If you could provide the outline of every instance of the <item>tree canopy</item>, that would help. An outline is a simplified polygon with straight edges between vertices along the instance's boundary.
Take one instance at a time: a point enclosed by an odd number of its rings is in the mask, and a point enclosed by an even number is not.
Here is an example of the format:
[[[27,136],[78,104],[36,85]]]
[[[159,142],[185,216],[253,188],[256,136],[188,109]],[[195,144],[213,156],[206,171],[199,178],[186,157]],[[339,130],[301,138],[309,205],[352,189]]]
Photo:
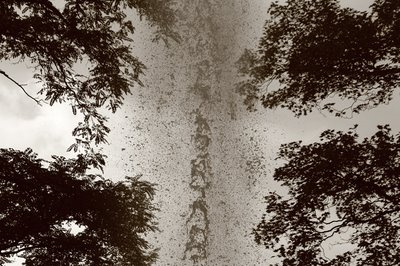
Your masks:
[[[83,116],[83,121],[74,129],[73,134],[76,138],[76,143],[69,148],[76,150],[82,146],[88,152],[91,148],[90,143],[98,144],[106,142],[106,136],[109,130],[105,122],[107,118],[98,111],[103,107],[107,107],[114,113],[121,105],[125,94],[129,93],[132,85],[141,84],[140,77],[145,67],[132,53],[132,38],[135,28],[128,16],[131,10],[136,10],[141,17],[145,17],[152,25],[158,28],[155,39],[166,38],[178,38],[171,28],[174,21],[173,11],[170,6],[170,0],[65,0],[63,8],[58,9],[51,0],[11,0],[0,2],[0,60],[10,60],[14,59],[30,61],[35,68],[35,77],[42,87],[39,92],[50,105],[56,102],[67,102],[71,105],[73,114],[80,112]],[[0,70],[0,74],[10,79],[27,93],[23,86],[17,81],[5,70]],[[39,103],[43,101],[30,96]]]
[[[285,164],[275,170],[274,178],[288,188],[288,195],[279,195],[272,191],[266,198],[267,208],[262,220],[254,230],[256,241],[274,250],[284,266],[322,265],[326,266],[341,265],[383,265],[400,265],[400,134],[392,135],[389,126],[379,126],[379,129],[372,137],[359,141],[355,128],[347,132],[328,130],[321,134],[321,142],[306,145],[299,142],[293,142],[281,146],[278,158],[284,160]],[[323,243],[329,239],[343,240],[340,236],[347,238],[355,245],[355,249],[339,255],[332,259],[324,257]]]
[[[50,104],[67,102],[71,106],[73,114],[81,113],[83,119],[73,131],[76,141],[68,150],[80,151],[75,160],[54,156],[52,162],[40,159],[29,149],[24,152],[8,149],[0,149],[0,265],[4,265],[12,256],[17,255],[25,258],[25,265],[150,265],[156,257],[143,235],[156,229],[153,214],[154,208],[151,202],[154,191],[152,185],[135,177],[119,182],[113,182],[98,175],[85,174],[90,167],[103,168],[104,156],[94,150],[93,146],[107,142],[106,137],[108,132],[107,119],[100,111],[106,108],[114,112],[123,104],[124,97],[134,85],[141,85],[140,79],[145,67],[132,52],[132,38],[135,28],[130,17],[134,11],[156,29],[154,40],[179,39],[172,27],[175,19],[170,0],[64,0],[60,1],[40,0],[12,0],[0,2],[0,61],[31,63],[34,68],[34,77],[41,86],[38,99],[6,69],[0,69],[0,75],[11,81],[38,104]],[[73,227],[81,229],[76,232]]]
[[[144,234],[155,230],[155,226],[152,213],[154,208],[151,202],[154,193],[152,185],[137,178],[128,178],[124,181],[118,182],[113,182],[96,175],[85,174],[87,162],[80,157],[74,160],[61,157],[54,157],[54,161],[48,162],[40,159],[29,149],[24,152],[10,149],[0,149],[0,265],[4,265],[11,256],[16,255],[26,258],[25,265],[29,266],[68,265],[148,265],[155,260],[155,254],[149,248],[148,244],[144,239]],[[71,224],[79,227],[78,233],[71,230]]]
[[[339,116],[347,116],[389,102],[400,83],[400,36],[400,2],[396,0],[375,0],[367,12],[341,7],[338,0],[288,0],[283,3],[273,2],[268,11],[268,16],[257,51],[246,51],[239,62],[240,72],[247,74],[250,78],[238,85],[239,92],[246,96],[246,102],[250,109],[254,107],[256,102],[261,101],[264,107],[271,108],[282,107],[293,111],[297,116],[304,115],[316,109],[325,110]],[[272,81],[276,81],[277,86],[268,86]]]

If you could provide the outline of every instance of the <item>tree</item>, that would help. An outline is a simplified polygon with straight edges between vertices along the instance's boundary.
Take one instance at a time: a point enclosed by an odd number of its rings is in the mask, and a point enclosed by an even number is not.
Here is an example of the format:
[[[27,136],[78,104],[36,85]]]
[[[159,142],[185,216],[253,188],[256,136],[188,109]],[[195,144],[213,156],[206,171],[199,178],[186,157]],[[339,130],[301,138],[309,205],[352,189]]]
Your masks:
[[[157,29],[154,40],[179,39],[172,27],[175,20],[170,0],[70,0],[58,1],[59,8],[51,0],[12,0],[0,2],[0,60],[28,62],[35,67],[34,78],[38,80],[41,86],[39,93],[44,99],[35,98],[5,69],[0,71],[0,75],[10,80],[39,105],[44,102],[50,104],[68,102],[71,106],[73,114],[81,113],[83,119],[73,131],[76,141],[68,150],[82,151],[75,160],[54,156],[53,163],[41,160],[29,150],[22,152],[9,149],[0,149],[0,266],[15,254],[25,258],[27,265],[148,265],[156,259],[142,235],[155,229],[152,212],[154,208],[151,202],[154,190],[151,184],[134,178],[128,178],[123,182],[113,182],[98,175],[86,174],[86,170],[92,167],[103,168],[105,156],[95,151],[92,147],[107,142],[106,137],[109,130],[106,124],[107,119],[100,111],[106,107],[114,113],[123,103],[124,97],[134,85],[141,85],[140,79],[145,67],[133,54],[131,48],[134,26],[129,17],[133,9]],[[83,230],[77,233],[69,230],[71,224]]]
[[[282,145],[278,157],[287,163],[275,170],[274,178],[288,188],[288,195],[282,196],[271,192],[265,199],[267,204],[266,213],[254,231],[256,241],[275,251],[282,260],[282,265],[322,265],[326,266],[341,265],[373,265],[400,265],[400,134],[392,135],[388,125],[380,126],[376,134],[359,142],[355,127],[347,132],[328,130],[322,133],[321,142],[304,145],[301,141]],[[322,243],[331,238],[339,238],[349,228],[350,242],[356,245],[355,249],[331,259],[325,258]]]
[[[400,84],[400,39],[399,35],[400,25],[400,2],[395,0],[375,0],[367,13],[348,8],[342,8],[337,0],[288,0],[282,4],[276,2],[270,6],[262,37],[257,51],[246,50],[238,64],[241,72],[248,75],[249,79],[239,84],[238,91],[246,96],[246,104],[253,109],[256,102],[261,101],[264,107],[271,108],[282,107],[293,111],[297,116],[304,115],[316,109],[329,111],[337,116],[347,116],[383,104],[389,103],[393,96],[393,92]],[[278,84],[275,89],[268,85],[274,80]]]
[[[74,129],[73,134],[76,138],[76,143],[69,148],[76,151],[82,147],[89,155],[92,148],[91,143],[98,144],[106,142],[106,136],[110,129],[106,125],[107,118],[98,111],[104,106],[114,112],[121,106],[125,94],[129,93],[132,85],[141,84],[140,77],[145,67],[132,53],[131,45],[132,41],[131,37],[135,28],[128,16],[130,10],[136,10],[140,16],[147,18],[151,25],[155,26],[159,29],[154,39],[178,38],[171,28],[174,21],[173,11],[170,6],[171,0],[157,0],[64,0],[65,6],[60,10],[49,0],[13,0],[0,2],[0,60],[6,60],[17,59],[30,61],[35,68],[35,77],[43,87],[39,92],[51,106],[56,102],[67,102],[71,105],[73,114],[80,112],[83,116],[83,121]],[[8,72],[0,69],[0,74],[11,80],[27,93],[23,86],[11,77]],[[38,103],[43,101],[28,95]],[[91,159],[96,158],[97,154],[92,153]],[[78,73],[77,66],[83,70]]]
[[[152,185],[137,178],[128,178],[122,182],[113,182],[96,175],[85,174],[87,163],[82,156],[74,160],[61,157],[54,157],[54,161],[49,162],[39,159],[29,148],[24,152],[8,149],[0,149],[0,265],[4,265],[9,257],[16,254],[26,259],[25,265],[29,266],[50,265],[148,265],[155,260],[155,253],[150,251],[148,244],[143,237],[147,232],[156,230],[152,213],[154,208],[151,202],[154,193]],[[78,233],[71,230],[70,224],[81,227]]]

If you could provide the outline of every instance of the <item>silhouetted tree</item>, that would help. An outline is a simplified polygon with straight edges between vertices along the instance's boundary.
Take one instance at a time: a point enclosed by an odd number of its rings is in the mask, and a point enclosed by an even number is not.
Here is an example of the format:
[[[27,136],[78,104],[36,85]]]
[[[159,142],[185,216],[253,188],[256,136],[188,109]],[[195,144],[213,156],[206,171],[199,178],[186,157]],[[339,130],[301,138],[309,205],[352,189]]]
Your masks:
[[[17,59],[30,61],[35,67],[35,77],[40,83],[43,88],[39,91],[51,105],[56,102],[69,102],[75,115],[79,111],[85,119],[74,129],[73,134],[76,138],[76,143],[69,148],[76,150],[81,146],[88,152],[91,148],[90,143],[98,144],[106,142],[106,136],[109,130],[105,123],[107,118],[99,113],[99,109],[105,106],[114,112],[121,106],[124,95],[130,92],[130,88],[135,84],[141,84],[139,77],[145,67],[132,53],[131,44],[133,40],[131,38],[135,28],[128,16],[132,10],[136,10],[141,17],[145,17],[152,25],[158,28],[155,39],[178,38],[171,29],[174,19],[173,12],[170,7],[171,0],[65,0],[63,8],[59,9],[49,0],[10,0],[0,2],[0,60],[6,60]],[[27,93],[22,85],[12,78],[11,74],[4,70],[0,70],[0,74],[11,80]],[[30,96],[39,103],[42,101]],[[84,71],[77,71],[77,66]]]
[[[29,149],[24,152],[8,149],[0,149],[0,266],[4,264],[10,256],[17,255],[26,258],[26,266],[71,265],[148,265],[155,260],[155,254],[149,248],[148,244],[143,237],[145,233],[156,230],[152,213],[154,208],[151,202],[153,195],[153,189],[152,185],[137,178],[128,178],[124,181],[118,182],[113,182],[96,175],[85,174],[88,162],[80,157],[74,160],[54,156],[54,161],[48,162],[40,159]],[[71,230],[71,224],[80,227],[77,231]]]
[[[266,213],[259,224],[254,230],[256,241],[275,251],[282,260],[281,265],[322,265],[326,266],[341,265],[383,265],[400,265],[400,134],[392,135],[388,126],[380,126],[376,134],[359,142],[354,128],[347,132],[328,130],[321,134],[321,142],[305,145],[300,142],[293,142],[281,146],[278,158],[284,160],[285,164],[275,170],[274,178],[288,188],[288,194],[282,196],[271,192],[266,198]],[[344,241],[340,237],[348,238],[355,248],[332,259],[325,258],[322,244],[329,239]]]
[[[315,109],[326,110],[338,116],[347,116],[378,105],[388,103],[392,98],[394,90],[400,85],[400,15],[400,0],[375,0],[367,13],[348,8],[341,7],[338,0],[288,0],[283,3],[274,2],[270,7],[258,51],[246,51],[239,62],[239,67],[242,72],[249,75],[249,79],[239,85],[239,92],[246,96],[246,102],[251,109],[257,101],[261,101],[264,107],[271,108],[282,107],[293,111],[297,116],[305,115]],[[268,86],[275,81],[277,86]]]
[[[328,130],[321,135],[321,142],[304,145],[300,142],[289,143],[281,146],[278,159],[285,160],[285,164],[275,170],[273,178],[289,190],[282,195],[272,192],[266,198],[267,208],[262,220],[254,230],[256,241],[275,251],[282,265],[330,265],[400,265],[400,210],[399,206],[400,186],[400,134],[392,136],[389,126],[379,126],[379,131],[373,136],[360,142],[354,128],[345,133]],[[315,109],[328,111],[338,116],[350,115],[388,102],[392,99],[394,90],[400,85],[400,1],[390,0],[375,0],[367,13],[342,7],[338,0],[289,0],[273,3],[270,7],[258,51],[246,50],[238,63],[239,70],[249,77],[238,86],[239,92],[247,97],[245,102],[251,110],[259,100],[267,108],[283,107],[293,111],[296,116],[306,115]],[[330,259],[325,256],[323,246],[328,242],[338,240],[342,237],[348,238],[355,248]]]
[[[109,129],[106,124],[107,119],[99,110],[106,107],[114,112],[122,105],[125,94],[129,93],[132,86],[140,83],[140,77],[145,67],[134,55],[131,48],[134,27],[129,16],[135,11],[157,29],[154,39],[178,39],[171,28],[174,22],[174,16],[170,0],[68,0],[60,1],[40,0],[10,0],[0,2],[0,60],[7,61],[19,60],[31,63],[34,67],[34,78],[40,82],[42,99],[35,98],[6,69],[0,70],[0,74],[11,81],[39,105],[44,101],[50,104],[66,102],[71,104],[73,114],[82,113],[83,119],[73,131],[76,141],[68,150],[84,148],[75,160],[54,156],[54,163],[39,159],[29,150],[22,152],[13,150],[0,149],[0,266],[14,254],[24,257],[28,265],[149,265],[155,258],[155,253],[150,250],[142,235],[154,229],[152,200],[153,188],[149,183],[130,178],[123,182],[112,182],[97,175],[84,174],[89,167],[103,168],[105,156],[93,150],[93,145],[105,143]],[[76,233],[69,230],[71,224],[80,227],[83,231]]]

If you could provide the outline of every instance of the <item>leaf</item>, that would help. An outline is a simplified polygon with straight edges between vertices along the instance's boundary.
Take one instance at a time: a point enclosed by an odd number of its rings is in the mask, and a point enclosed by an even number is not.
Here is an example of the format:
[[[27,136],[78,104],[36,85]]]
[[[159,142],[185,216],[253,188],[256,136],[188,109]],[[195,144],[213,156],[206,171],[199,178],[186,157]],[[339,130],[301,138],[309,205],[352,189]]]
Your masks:
[[[53,94],[53,96],[50,101],[50,105],[51,107],[60,95],[58,94]]]
[[[70,152],[73,148],[75,151],[76,144],[75,143],[71,145],[70,145],[68,149],[67,148],[67,152]]]

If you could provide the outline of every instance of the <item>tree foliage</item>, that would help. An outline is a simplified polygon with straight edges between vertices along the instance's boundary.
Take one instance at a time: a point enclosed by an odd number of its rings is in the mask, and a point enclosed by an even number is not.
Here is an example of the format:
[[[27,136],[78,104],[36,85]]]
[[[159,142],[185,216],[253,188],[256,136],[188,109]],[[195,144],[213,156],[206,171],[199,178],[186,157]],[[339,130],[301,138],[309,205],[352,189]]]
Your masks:
[[[128,16],[131,10],[136,10],[141,17],[145,17],[152,25],[158,28],[155,39],[166,38],[178,38],[171,29],[174,19],[169,0],[65,0],[63,8],[59,9],[49,0],[11,0],[0,2],[0,60],[9,60],[13,59],[28,60],[35,66],[35,77],[41,84],[42,88],[39,92],[51,106],[55,102],[67,102],[71,105],[73,114],[80,112],[83,116],[83,121],[74,129],[73,134],[76,138],[76,143],[70,149],[78,150],[78,146],[90,151],[91,143],[98,144],[106,142],[106,136],[110,129],[106,125],[107,118],[98,111],[104,106],[114,112],[121,106],[125,94],[129,93],[131,88],[135,84],[141,84],[139,76],[143,73],[144,65],[132,54],[131,43],[135,28]],[[0,73],[17,83],[6,70],[2,70]]]
[[[154,208],[151,202],[153,195],[153,189],[152,185],[137,178],[128,178],[122,182],[112,182],[99,176],[86,174],[87,162],[80,157],[76,160],[66,159],[62,157],[54,157],[54,162],[47,162],[40,159],[29,149],[24,152],[8,149],[0,149],[0,265],[4,265],[10,257],[16,254],[26,259],[25,265],[29,266],[50,265],[148,265],[155,260],[155,254],[149,250],[148,244],[143,237],[145,233],[156,230],[152,213]],[[80,227],[80,232],[71,231],[67,224],[73,224]]]
[[[276,169],[273,177],[289,189],[288,195],[282,196],[271,192],[266,198],[267,208],[262,220],[254,230],[256,241],[274,250],[282,260],[281,265],[322,265],[326,266],[351,265],[373,266],[388,265],[400,265],[400,134],[392,135],[389,126],[378,126],[379,130],[370,138],[359,141],[355,129],[345,132],[325,131],[321,136],[321,142],[305,145],[300,142],[294,142],[282,145],[278,157],[286,162],[283,166]],[[324,257],[323,242],[329,239],[341,240],[340,236],[349,237],[349,241],[355,245],[355,249],[330,259]]]
[[[246,96],[246,102],[251,109],[257,101],[261,101],[264,107],[271,108],[282,107],[293,111],[297,116],[304,115],[316,109],[329,111],[338,116],[347,116],[391,101],[394,90],[400,85],[400,2],[396,0],[375,0],[367,12],[341,7],[338,0],[288,0],[283,3],[275,2],[270,6],[262,37],[259,43],[258,51],[246,51],[239,62],[239,69],[251,77],[239,85],[239,92]],[[274,89],[267,85],[274,80],[278,85]]]

